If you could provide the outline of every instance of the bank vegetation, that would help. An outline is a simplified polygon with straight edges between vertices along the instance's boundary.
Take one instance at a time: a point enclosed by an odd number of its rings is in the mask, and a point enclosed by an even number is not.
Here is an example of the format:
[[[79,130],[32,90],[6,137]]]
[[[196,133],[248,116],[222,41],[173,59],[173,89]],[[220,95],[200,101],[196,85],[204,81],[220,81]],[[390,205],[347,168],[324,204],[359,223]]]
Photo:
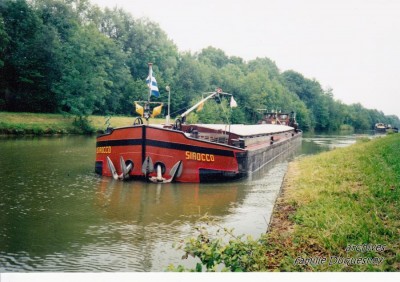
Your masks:
[[[400,271],[400,204],[400,134],[394,134],[389,136],[373,139],[361,139],[357,144],[317,155],[299,159],[291,163],[284,181],[281,195],[277,201],[268,233],[263,235],[258,239],[244,236],[234,236],[232,232],[221,227],[218,234],[210,234],[206,226],[199,229],[199,235],[184,242],[180,247],[186,254],[196,256],[201,261],[191,271],[214,271],[218,270],[237,271]],[[189,271],[183,267],[170,265],[169,270],[178,271]]]
[[[93,115],[85,117],[74,116],[62,114],[25,113],[5,112],[0,112],[0,134],[7,135],[35,135],[39,136],[44,135],[88,134],[103,133],[107,127],[119,127],[132,125],[134,121],[134,117],[118,116],[97,116]],[[150,119],[150,124],[159,124],[165,122],[165,119],[154,119]]]

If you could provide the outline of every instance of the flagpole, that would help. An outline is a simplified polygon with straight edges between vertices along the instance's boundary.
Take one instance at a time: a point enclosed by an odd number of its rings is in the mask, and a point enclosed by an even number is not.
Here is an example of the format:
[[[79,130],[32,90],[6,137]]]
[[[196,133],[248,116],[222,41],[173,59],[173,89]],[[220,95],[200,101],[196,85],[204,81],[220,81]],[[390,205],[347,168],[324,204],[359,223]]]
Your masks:
[[[166,89],[168,92],[168,114],[166,120],[166,124],[169,125],[170,123],[170,86],[168,85],[167,84]]]
[[[148,101],[150,104],[150,99],[152,91],[151,84],[152,86],[152,63],[148,63],[149,69],[149,90]]]
[[[147,123],[148,124],[149,124],[150,112],[150,101],[152,90],[152,63],[148,63],[149,69],[149,77],[148,75],[149,81],[148,85],[149,89],[149,91],[148,100],[146,104],[145,102],[144,113],[144,118],[146,119]]]

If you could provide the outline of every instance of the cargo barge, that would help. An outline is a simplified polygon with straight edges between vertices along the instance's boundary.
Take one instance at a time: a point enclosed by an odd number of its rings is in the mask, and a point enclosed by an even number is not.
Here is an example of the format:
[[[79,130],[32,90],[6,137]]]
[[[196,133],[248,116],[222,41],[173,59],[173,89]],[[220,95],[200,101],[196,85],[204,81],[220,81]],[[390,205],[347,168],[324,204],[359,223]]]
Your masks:
[[[119,128],[110,128],[103,134],[98,136],[96,141],[96,153],[95,172],[101,175],[123,180],[128,179],[137,179],[159,183],[180,182],[197,182],[228,181],[238,179],[258,170],[278,156],[300,144],[302,133],[298,128],[295,118],[295,114],[270,113],[258,124],[251,125],[235,124],[187,124],[185,120],[187,115],[209,99],[224,96],[229,96],[233,99],[231,94],[225,93],[218,89],[207,96],[180,116],[173,124],[159,125],[144,124],[142,117],[147,121],[150,116],[150,100],[146,103],[142,116],[136,119],[133,125]]]

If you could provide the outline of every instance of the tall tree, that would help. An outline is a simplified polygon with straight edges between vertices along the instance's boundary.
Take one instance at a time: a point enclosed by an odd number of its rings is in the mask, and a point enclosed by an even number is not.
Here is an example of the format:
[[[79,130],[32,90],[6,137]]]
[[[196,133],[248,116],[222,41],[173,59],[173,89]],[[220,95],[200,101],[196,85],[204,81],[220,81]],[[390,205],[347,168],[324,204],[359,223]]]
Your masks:
[[[209,46],[209,47],[202,49],[200,53],[197,56],[199,61],[209,66],[213,66],[217,68],[221,68],[226,65],[229,61],[228,57],[223,50],[219,49]]]
[[[165,86],[169,85],[171,89],[171,116],[181,113],[204,94],[218,87],[233,94],[239,106],[231,111],[231,119],[237,122],[246,123],[258,121],[257,109],[296,111],[302,128],[312,130],[337,130],[343,123],[351,125],[356,129],[370,129],[378,121],[400,127],[399,117],[385,115],[377,110],[368,110],[359,105],[346,105],[334,99],[333,89],[323,90],[319,82],[294,71],[280,72],[276,64],[268,58],[259,58],[246,62],[241,58],[227,56],[223,50],[210,46],[193,55],[187,52],[179,53],[175,44],[157,24],[147,19],[135,19],[123,9],[102,9],[91,4],[89,0],[0,0],[0,110],[16,111],[65,112],[78,115],[97,114],[129,114],[133,112],[132,101],[146,99],[147,89],[144,81],[148,74],[147,62],[152,62],[161,94],[155,101],[167,102]],[[195,117],[211,121],[211,113],[217,119],[221,119],[212,106]]]
[[[8,35],[8,43],[3,51],[3,58],[4,66],[2,70],[2,79],[4,87],[1,91],[1,95],[5,101],[7,109],[15,111],[21,110],[34,111],[46,111],[42,104],[48,102],[48,97],[43,96],[45,92],[44,88],[46,84],[45,73],[46,71],[45,66],[46,62],[43,59],[43,49],[48,43],[43,33],[43,24],[38,16],[24,0],[18,0],[14,1],[8,0],[3,3],[0,7],[0,15],[4,20],[3,29]]]
[[[5,62],[5,52],[6,48],[9,43],[9,37],[5,29],[4,24],[4,20],[0,13],[0,89],[4,90],[0,92],[0,110],[2,110],[6,109],[6,102],[5,97],[6,93],[4,89],[6,89],[7,84],[5,80],[4,66]]]

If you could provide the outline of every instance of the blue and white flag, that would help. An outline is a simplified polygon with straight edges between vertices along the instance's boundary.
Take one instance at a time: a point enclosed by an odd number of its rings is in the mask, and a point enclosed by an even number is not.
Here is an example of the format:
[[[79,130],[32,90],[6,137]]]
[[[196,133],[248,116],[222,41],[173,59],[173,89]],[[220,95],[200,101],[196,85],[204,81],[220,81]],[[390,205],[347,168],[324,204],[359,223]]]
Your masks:
[[[150,79],[150,75],[146,78],[146,82],[148,86],[151,90],[151,94],[157,97],[161,96],[160,95],[158,87],[157,82],[153,74],[151,76],[151,81]]]

